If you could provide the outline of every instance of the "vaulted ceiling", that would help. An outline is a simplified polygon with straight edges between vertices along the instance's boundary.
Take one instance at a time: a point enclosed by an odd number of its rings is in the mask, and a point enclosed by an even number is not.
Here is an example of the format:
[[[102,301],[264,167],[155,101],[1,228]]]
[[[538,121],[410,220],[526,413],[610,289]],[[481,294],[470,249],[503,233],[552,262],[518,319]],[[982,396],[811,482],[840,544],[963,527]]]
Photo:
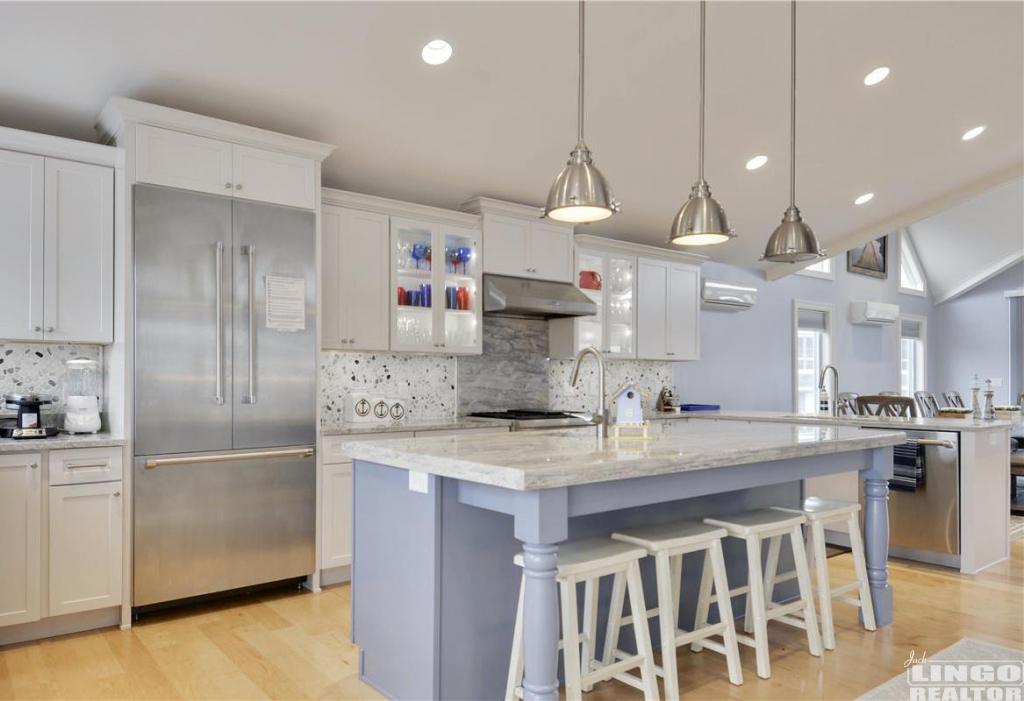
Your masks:
[[[0,3],[0,121],[2,125],[89,139],[94,119],[108,95],[117,94],[337,144],[324,169],[325,185],[455,209],[475,194],[539,204],[575,141],[576,9],[574,2],[427,2],[403,3],[45,3]],[[922,219],[957,192],[1020,170],[1024,129],[1024,4],[1017,2],[802,2],[799,7],[798,205],[828,247],[872,236],[872,225],[904,226],[909,212]],[[588,6],[587,141],[625,206],[624,214],[586,228],[588,232],[663,246],[671,220],[696,177],[697,5],[691,2],[593,2]],[[706,252],[717,260],[752,267],[788,202],[789,3],[713,2],[708,9],[707,177],[740,237]],[[454,58],[442,67],[429,67],[419,59],[420,47],[437,36],[454,44]],[[865,74],[881,64],[892,67],[890,78],[871,88],[861,83]],[[747,172],[744,163],[758,153],[770,156],[766,167]],[[981,137],[964,143],[959,135],[979,123],[989,127]],[[874,191],[872,202],[855,207],[854,197]]]

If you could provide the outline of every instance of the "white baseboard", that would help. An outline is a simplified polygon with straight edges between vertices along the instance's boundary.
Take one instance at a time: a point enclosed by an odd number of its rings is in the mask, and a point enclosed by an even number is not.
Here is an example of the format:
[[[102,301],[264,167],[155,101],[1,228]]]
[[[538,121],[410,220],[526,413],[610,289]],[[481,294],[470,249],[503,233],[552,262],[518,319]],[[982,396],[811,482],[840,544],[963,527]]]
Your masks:
[[[33,622],[8,626],[0,628],[0,646],[18,643],[106,627],[120,625],[120,606],[116,606],[97,610],[46,618]]]
[[[351,566],[345,566],[337,567],[320,571],[320,583],[321,587],[348,582],[351,580]]]

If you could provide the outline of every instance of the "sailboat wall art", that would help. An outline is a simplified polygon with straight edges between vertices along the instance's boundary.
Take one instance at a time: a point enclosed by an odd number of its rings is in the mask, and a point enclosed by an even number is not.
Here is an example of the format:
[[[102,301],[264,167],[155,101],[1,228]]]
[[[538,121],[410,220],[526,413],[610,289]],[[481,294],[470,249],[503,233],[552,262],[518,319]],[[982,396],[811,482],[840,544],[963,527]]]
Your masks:
[[[847,251],[847,272],[854,273],[884,279],[888,277],[888,254],[887,237],[883,236]]]

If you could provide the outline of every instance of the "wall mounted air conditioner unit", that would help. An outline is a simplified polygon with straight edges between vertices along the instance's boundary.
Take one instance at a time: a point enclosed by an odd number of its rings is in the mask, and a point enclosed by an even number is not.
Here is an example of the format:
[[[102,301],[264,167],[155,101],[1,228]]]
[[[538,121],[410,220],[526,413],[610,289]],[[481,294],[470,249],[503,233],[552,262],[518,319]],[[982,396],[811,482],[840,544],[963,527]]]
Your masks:
[[[724,282],[703,279],[701,291],[701,305],[703,309],[723,311],[743,311],[751,308],[756,303],[757,289]]]
[[[894,304],[861,301],[850,303],[850,315],[852,324],[871,325],[890,325],[898,323],[900,316],[899,306]]]

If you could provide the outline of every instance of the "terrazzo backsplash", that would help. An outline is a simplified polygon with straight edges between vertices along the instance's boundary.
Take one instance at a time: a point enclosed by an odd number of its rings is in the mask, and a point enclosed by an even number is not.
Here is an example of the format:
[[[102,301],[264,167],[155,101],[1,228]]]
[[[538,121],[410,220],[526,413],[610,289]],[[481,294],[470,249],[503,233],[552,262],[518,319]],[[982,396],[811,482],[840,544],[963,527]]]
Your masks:
[[[509,409],[566,410],[593,411],[597,405],[597,364],[592,358],[584,359],[579,386],[569,386],[573,360],[548,359],[548,323],[541,320],[484,317],[483,355],[458,357],[386,352],[373,353],[324,351],[320,355],[321,375],[322,425],[326,428],[343,426],[345,394],[356,390],[405,399],[407,421],[441,420],[474,412],[499,411]],[[653,409],[658,394],[663,386],[674,387],[672,362],[607,359],[606,364],[606,389],[609,395],[623,383],[629,381],[651,395],[644,403],[646,409]]]
[[[579,381],[576,387],[569,385],[574,362],[570,360],[549,360],[549,401],[551,409],[594,412],[598,405],[598,385],[597,362],[592,358],[585,358],[581,367]],[[609,402],[613,393],[626,381],[651,395],[643,400],[644,411],[654,410],[658,395],[665,385],[674,389],[675,382],[672,363],[667,361],[627,360],[606,359],[605,364],[605,384]]]
[[[430,421],[454,418],[456,414],[456,360],[454,356],[431,355],[387,352],[346,352],[324,351],[320,354],[321,381],[322,427],[329,428],[344,425],[345,396],[352,391],[363,391],[404,400],[407,421]]]
[[[65,361],[75,358],[85,358],[95,360],[102,365],[102,348],[98,346],[66,344],[60,345],[29,343],[0,343],[0,395],[8,393],[33,393],[53,396],[56,403],[45,410],[49,415],[63,412],[63,382],[66,371]],[[13,412],[5,410],[0,413],[6,415]],[[103,406],[102,395],[99,402]]]

